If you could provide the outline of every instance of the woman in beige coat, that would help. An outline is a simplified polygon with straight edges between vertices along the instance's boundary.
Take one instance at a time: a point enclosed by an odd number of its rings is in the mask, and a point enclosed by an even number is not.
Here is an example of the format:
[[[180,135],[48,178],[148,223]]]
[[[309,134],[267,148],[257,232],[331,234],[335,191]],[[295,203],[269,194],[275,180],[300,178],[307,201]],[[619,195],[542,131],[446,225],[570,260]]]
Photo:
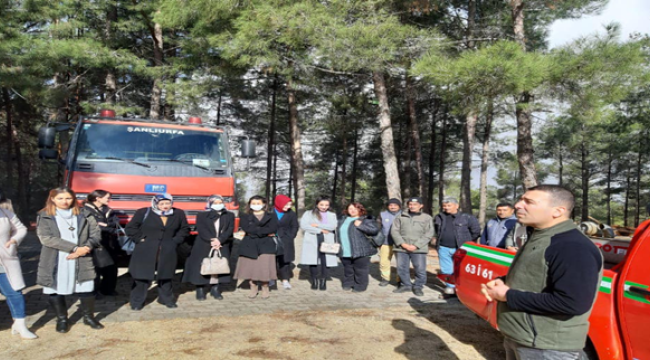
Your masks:
[[[21,291],[25,286],[19,259],[17,255],[17,248],[24,238],[27,232],[27,230],[14,213],[11,205],[11,201],[5,197],[0,189],[0,291],[6,298],[14,322],[12,326],[12,334],[18,334],[25,339],[34,339],[38,337],[28,330],[25,323],[25,303],[23,295]]]

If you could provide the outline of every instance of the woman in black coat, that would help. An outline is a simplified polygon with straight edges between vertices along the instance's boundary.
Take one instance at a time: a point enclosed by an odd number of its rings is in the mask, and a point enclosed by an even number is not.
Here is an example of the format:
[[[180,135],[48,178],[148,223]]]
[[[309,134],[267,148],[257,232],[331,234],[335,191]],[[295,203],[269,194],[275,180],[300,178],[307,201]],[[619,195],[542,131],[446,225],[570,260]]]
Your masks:
[[[173,294],[171,280],[175,273],[177,261],[177,248],[189,234],[189,228],[185,214],[181,209],[172,208],[173,200],[171,195],[165,193],[155,195],[152,200],[151,208],[143,208],[138,210],[125,228],[126,234],[134,240],[136,244],[129,265],[129,271],[134,281],[130,297],[131,309],[137,311],[143,308],[148,288],[155,279],[158,285],[158,302],[170,308],[177,308]]]
[[[222,258],[230,259],[230,245],[231,245],[235,219],[234,214],[225,209],[223,198],[219,195],[213,195],[208,198],[206,209],[207,211],[199,213],[196,220],[196,225],[198,233],[190,254],[185,264],[185,268],[182,281],[186,283],[191,283],[196,286],[196,299],[201,301],[206,299],[206,286],[211,283],[210,293],[212,297],[219,300],[223,299],[219,286],[230,283],[230,274],[207,276],[201,274],[201,264],[203,259],[209,256],[212,249],[219,250]]]
[[[115,261],[117,254],[118,248],[115,235],[119,219],[116,214],[108,205],[111,199],[112,194],[108,191],[97,189],[88,194],[87,198],[84,204],[83,211],[87,214],[92,215],[95,219],[101,231],[101,246],[92,251],[93,261],[97,275],[95,282],[95,291],[98,295],[117,296],[116,290],[118,271]]]
[[[239,257],[235,274],[235,279],[250,280],[250,291],[249,298],[254,299],[258,294],[258,285],[256,282],[260,283],[262,290],[262,299],[269,299],[269,281],[277,279],[277,273],[275,256],[277,251],[277,245],[273,238],[278,229],[277,217],[273,214],[267,212],[267,202],[266,198],[259,196],[254,196],[249,200],[248,207],[248,213],[240,216],[240,225],[245,235],[239,247]]]
[[[295,258],[295,238],[299,230],[299,226],[296,213],[291,210],[292,202],[290,198],[284,195],[277,195],[274,200],[274,212],[278,220],[278,227],[277,234],[282,244],[276,256],[278,268],[278,277],[282,280],[283,286],[286,291],[292,289],[289,281],[291,277],[291,265]]]
[[[367,215],[366,210],[362,204],[358,202],[354,202],[349,204],[344,213],[345,216],[339,221],[336,233],[337,242],[341,244],[339,255],[344,267],[343,290],[357,292],[362,292],[366,290],[369,282],[369,274],[370,256],[377,254],[377,249],[370,241],[367,236],[373,236],[378,234],[380,230],[379,225],[375,219]]]

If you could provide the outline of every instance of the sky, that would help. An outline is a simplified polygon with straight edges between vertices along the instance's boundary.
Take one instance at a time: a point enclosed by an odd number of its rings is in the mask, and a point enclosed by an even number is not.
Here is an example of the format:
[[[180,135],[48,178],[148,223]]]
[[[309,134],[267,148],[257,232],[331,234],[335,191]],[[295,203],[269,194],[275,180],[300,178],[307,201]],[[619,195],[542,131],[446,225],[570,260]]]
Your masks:
[[[614,22],[621,24],[621,40],[623,41],[628,38],[631,33],[637,32],[650,34],[650,0],[610,0],[608,4],[600,15],[590,16],[586,16],[578,19],[562,20],[557,21],[550,27],[549,45],[552,48],[564,45],[580,37],[592,34],[597,32],[604,33],[604,25]]]

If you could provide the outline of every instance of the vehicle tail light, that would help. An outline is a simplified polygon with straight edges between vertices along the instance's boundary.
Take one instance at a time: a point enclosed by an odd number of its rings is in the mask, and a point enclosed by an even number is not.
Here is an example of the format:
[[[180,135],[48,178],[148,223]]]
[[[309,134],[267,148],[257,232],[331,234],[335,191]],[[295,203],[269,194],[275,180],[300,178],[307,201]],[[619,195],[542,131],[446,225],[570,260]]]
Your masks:
[[[100,116],[102,117],[109,118],[113,118],[116,116],[116,112],[113,110],[107,109],[104,109],[100,110]]]

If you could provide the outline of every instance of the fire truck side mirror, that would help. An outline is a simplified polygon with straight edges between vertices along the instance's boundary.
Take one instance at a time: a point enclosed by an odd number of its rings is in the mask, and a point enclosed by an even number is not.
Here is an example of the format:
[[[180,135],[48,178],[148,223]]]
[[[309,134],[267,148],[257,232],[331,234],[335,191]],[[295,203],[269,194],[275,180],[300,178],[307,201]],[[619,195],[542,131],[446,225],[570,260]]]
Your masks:
[[[54,127],[44,126],[39,129],[38,134],[38,147],[41,149],[51,149],[55,146],[56,128]]]
[[[246,158],[255,158],[256,156],[256,145],[255,141],[251,140],[242,140],[241,145],[241,157]]]
[[[52,159],[57,159],[58,157],[58,151],[54,149],[41,149],[39,152],[39,158],[43,160]]]

